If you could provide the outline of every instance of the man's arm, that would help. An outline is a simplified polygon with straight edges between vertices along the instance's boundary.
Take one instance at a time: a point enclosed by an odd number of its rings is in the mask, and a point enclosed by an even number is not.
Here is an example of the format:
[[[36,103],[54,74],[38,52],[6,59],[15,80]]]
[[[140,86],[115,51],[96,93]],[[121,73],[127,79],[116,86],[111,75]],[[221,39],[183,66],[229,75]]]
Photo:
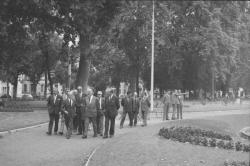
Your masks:
[[[119,100],[116,96],[116,103],[117,111],[120,107]]]

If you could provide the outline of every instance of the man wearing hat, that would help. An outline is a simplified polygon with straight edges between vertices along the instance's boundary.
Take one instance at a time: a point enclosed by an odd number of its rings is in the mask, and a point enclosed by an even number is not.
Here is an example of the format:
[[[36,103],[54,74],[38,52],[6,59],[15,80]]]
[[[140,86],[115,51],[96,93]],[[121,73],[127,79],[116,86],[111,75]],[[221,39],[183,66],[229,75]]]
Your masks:
[[[97,96],[98,101],[97,110],[97,121],[96,119],[97,125],[97,134],[100,134],[100,136],[103,136],[103,124],[104,116],[105,102],[104,98],[102,96],[102,92],[100,91],[98,91]]]
[[[71,137],[73,128],[73,120],[76,115],[76,104],[73,99],[73,95],[70,95],[69,93],[69,89],[66,90],[67,99],[63,101],[62,110],[64,114],[66,128],[67,128],[66,138],[69,139]]]
[[[54,90],[52,95],[50,95],[47,101],[48,101],[47,104],[48,108],[49,118],[50,119],[49,122],[47,135],[51,135],[52,133],[53,123],[55,122],[54,130],[54,134],[57,135],[58,128],[59,116],[59,112],[61,112],[62,101],[62,97],[58,94],[58,90]]]

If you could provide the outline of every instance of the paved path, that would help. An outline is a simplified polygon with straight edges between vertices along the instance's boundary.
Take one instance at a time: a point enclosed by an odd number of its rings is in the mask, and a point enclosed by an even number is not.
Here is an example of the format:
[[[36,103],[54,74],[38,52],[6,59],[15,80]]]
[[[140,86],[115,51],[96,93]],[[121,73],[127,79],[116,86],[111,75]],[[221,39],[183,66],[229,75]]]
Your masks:
[[[0,161],[1,165],[8,166],[52,166],[75,166],[84,165],[89,154],[96,148],[100,148],[97,152],[106,146],[115,143],[119,144],[119,138],[123,138],[129,139],[129,133],[134,134],[138,133],[143,134],[141,131],[147,131],[147,128],[135,127],[137,128],[130,128],[126,127],[121,130],[116,128],[116,133],[115,138],[112,139],[92,138],[92,132],[88,133],[90,134],[88,139],[84,140],[79,136],[73,135],[71,139],[67,140],[62,136],[47,136],[45,133],[47,129],[47,126],[43,126],[37,128],[29,129],[18,132],[11,134],[7,134],[0,138]],[[243,114],[248,113],[250,114],[249,110],[228,111],[218,112],[218,111],[207,113],[202,112],[190,113],[185,114],[185,118],[196,118],[200,117],[209,116],[231,114]],[[156,120],[150,120],[149,127],[159,123],[162,121]],[[113,151],[112,153],[110,152],[111,155],[117,152]],[[154,158],[149,161],[150,166],[151,160],[154,161]],[[96,165],[90,162],[90,165]],[[125,122],[125,126],[129,123]],[[117,127],[119,122],[118,121],[116,125]],[[149,152],[154,154],[154,151]],[[149,140],[148,144],[151,144]],[[133,150],[132,146],[130,150]],[[143,153],[141,157],[143,158]],[[132,162],[134,160],[131,158]],[[95,157],[95,154],[92,156]]]

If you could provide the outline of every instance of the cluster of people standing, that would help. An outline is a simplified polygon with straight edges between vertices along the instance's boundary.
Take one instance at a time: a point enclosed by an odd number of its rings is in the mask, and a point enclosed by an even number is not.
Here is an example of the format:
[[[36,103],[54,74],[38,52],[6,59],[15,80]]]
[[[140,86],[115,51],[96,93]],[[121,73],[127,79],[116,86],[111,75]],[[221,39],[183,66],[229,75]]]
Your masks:
[[[113,137],[115,133],[115,121],[120,107],[120,103],[119,98],[115,94],[115,89],[113,88],[107,89],[105,92],[105,98],[100,90],[97,93],[97,98],[94,94],[93,89],[90,88],[84,93],[80,85],[77,89],[77,93],[73,94],[67,88],[64,96],[61,96],[57,90],[54,90],[52,95],[49,96],[47,106],[48,106],[49,120],[47,135],[52,135],[52,129],[54,123],[54,134],[64,135],[64,126],[66,126],[66,131],[65,135],[68,140],[71,136],[74,127],[77,131],[77,135],[81,135],[84,140],[88,137],[89,125],[92,124],[93,132],[94,132],[93,137],[97,137],[99,135],[104,138]],[[141,110],[143,121],[143,126],[147,126],[147,113],[149,110],[150,104],[147,92],[143,93],[141,99],[137,98],[137,93],[132,94],[131,92],[128,92],[126,96],[121,100],[121,104],[123,107],[123,112],[121,117],[120,128],[123,128],[124,121],[128,113],[129,117],[129,126],[137,126],[137,119],[140,108]],[[61,115],[61,123],[60,130],[58,133],[58,126],[60,117]],[[104,125],[104,131],[102,130]]]
[[[167,91],[165,92],[163,97],[163,101],[162,101],[164,106],[163,107],[163,120],[170,120],[169,113],[170,108],[172,108],[172,115],[171,120],[182,119],[183,117],[183,112],[182,114],[184,97],[183,95],[186,93],[181,93],[181,90],[175,90],[173,91]]]

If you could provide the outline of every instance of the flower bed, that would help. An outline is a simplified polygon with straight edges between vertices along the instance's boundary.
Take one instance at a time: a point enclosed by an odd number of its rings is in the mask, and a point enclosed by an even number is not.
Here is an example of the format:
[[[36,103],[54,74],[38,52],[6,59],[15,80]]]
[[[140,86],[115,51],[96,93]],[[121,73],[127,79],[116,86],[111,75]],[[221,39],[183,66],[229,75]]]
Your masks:
[[[231,162],[224,162],[224,166],[248,166],[248,163],[244,162],[235,161]]]
[[[250,145],[243,144],[240,142],[233,142],[233,138],[229,135],[225,135],[211,131],[204,130],[190,127],[176,127],[172,126],[174,127],[160,129],[159,134],[159,135],[164,137],[164,138],[185,143],[187,142],[196,145],[215,147],[217,147],[223,149],[234,149],[238,151],[250,152]]]

